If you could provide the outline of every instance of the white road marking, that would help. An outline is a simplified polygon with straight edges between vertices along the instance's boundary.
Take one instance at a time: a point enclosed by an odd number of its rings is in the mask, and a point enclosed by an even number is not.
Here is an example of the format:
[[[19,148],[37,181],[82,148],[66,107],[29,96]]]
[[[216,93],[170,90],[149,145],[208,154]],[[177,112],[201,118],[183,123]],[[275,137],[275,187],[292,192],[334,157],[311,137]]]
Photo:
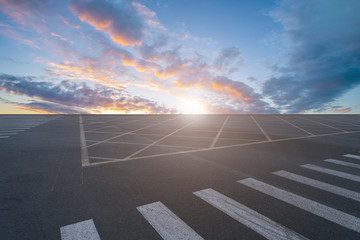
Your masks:
[[[10,136],[0,136],[0,138],[8,138]]]
[[[16,132],[19,133],[17,132],[22,132],[25,130],[12,129],[14,130],[0,130],[0,133],[8,133],[8,132],[12,133]]]
[[[274,117],[275,117],[285,122],[298,129],[310,135],[315,135],[310,132],[300,127],[295,125],[296,124],[293,124],[290,122],[275,115]]]
[[[120,144],[129,145],[135,145],[146,146],[150,143],[146,143],[130,142],[117,142],[109,141],[105,143],[116,144],[122,145]],[[200,148],[195,147],[184,146],[176,145],[172,145],[158,144],[157,146],[161,147],[174,148],[174,149],[179,148],[198,149]],[[86,140],[86,142],[97,142],[99,141],[91,140]]]
[[[251,178],[247,178],[239,181],[238,182],[249,187],[268,195],[292,205],[316,215],[337,224],[352,230],[360,233],[360,219],[356,217],[314,201],[292,193],[278,188],[260,181]]]
[[[212,189],[207,189],[195,192],[194,194],[210,204],[239,222],[243,224],[264,237],[268,239],[276,240],[301,239],[307,239],[299,234],[285,227],[262,215],[255,211]]]
[[[360,164],[358,164],[347,162],[334,159],[327,159],[323,161],[329,162],[340,165],[354,168],[360,169]]]
[[[64,226],[60,228],[61,236],[61,240],[101,240],[94,223],[92,219],[91,219],[89,220],[88,220],[76,223],[70,225]]]
[[[79,116],[80,134],[81,152],[81,158],[82,166],[89,166],[90,164],[89,160],[87,147],[86,142],[84,131],[82,117],[82,115]]]
[[[354,181],[360,182],[360,177],[355,175],[343,172],[330,169],[314,165],[310,164],[304,164],[306,165],[301,165],[301,167],[324,173],[335,176],[343,178]]]
[[[153,203],[137,207],[137,209],[152,226],[158,233],[163,239],[174,240],[180,240],[197,239],[199,240],[204,239],[200,236],[192,229],[163,204],[160,202],[155,202]]]
[[[348,132],[342,129],[337,128],[327,124],[321,123],[323,122],[316,121],[312,119],[301,117],[298,118],[306,119],[306,120],[314,122],[327,127],[340,131],[344,132]]]
[[[352,199],[360,202],[360,193],[355,192],[341,187],[336,186],[323,182],[292,173],[286,171],[280,170],[282,171],[273,172],[273,174],[304,184],[316,188],[335,194],[342,196],[346,198]]]
[[[265,136],[266,137],[268,141],[273,141],[271,139],[264,130],[259,124],[253,116],[251,115],[252,120],[253,120],[258,127]]]
[[[11,133],[7,132],[9,133],[0,133],[0,136],[13,135],[19,134],[17,133]]]
[[[360,160],[360,156],[359,155],[347,154],[342,156],[345,156],[343,157],[353,158],[359,160]]]
[[[218,132],[211,145],[210,148],[213,148],[218,140],[220,135],[222,132],[225,126],[228,121],[230,116],[227,116]]]
[[[215,147],[211,149],[209,148],[204,148],[192,150],[179,151],[175,152],[167,153],[156,154],[143,156],[133,157],[127,160],[129,160],[144,159],[157,157],[168,156],[191,153],[208,151],[220,149],[224,149],[233,148],[252,145],[263,144],[267,144],[273,142],[281,142],[294,140],[311,138],[327,136],[339,135],[355,133],[359,133],[360,131],[352,131],[350,132],[336,132],[332,133],[320,134],[312,136],[302,136],[290,138],[277,139],[270,141],[272,142],[266,141],[261,141],[245,143],[244,143],[222,146]],[[120,162],[124,161],[124,159],[114,159],[114,160],[110,162],[105,162],[93,163],[90,165],[100,165],[113,163]]]
[[[152,146],[167,138],[176,133],[187,127],[197,121],[203,118],[198,118],[200,119],[196,119],[188,123],[182,127],[163,137],[157,140],[152,143],[151,143],[147,146],[137,151],[132,154],[131,154],[125,158],[125,160],[129,159],[134,156],[142,152]]]
[[[160,122],[154,123],[156,124],[151,124],[147,126],[139,128],[140,129],[135,129],[135,130],[124,133],[121,134],[104,140],[98,142],[87,146],[88,148],[105,142],[109,141],[122,136],[139,131],[143,129],[149,128],[163,123],[171,120],[175,120],[173,119],[168,119]]]

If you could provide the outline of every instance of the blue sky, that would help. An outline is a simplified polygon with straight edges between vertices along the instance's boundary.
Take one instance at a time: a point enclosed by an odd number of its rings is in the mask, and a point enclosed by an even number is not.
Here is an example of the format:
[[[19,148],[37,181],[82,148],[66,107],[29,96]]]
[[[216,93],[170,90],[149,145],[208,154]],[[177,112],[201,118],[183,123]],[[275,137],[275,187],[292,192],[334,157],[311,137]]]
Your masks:
[[[0,0],[0,113],[356,113],[360,113],[360,40],[359,17],[360,2],[356,0],[295,0],[219,1],[191,0],[168,1],[146,0],[133,1],[119,0],[64,1],[50,0]]]

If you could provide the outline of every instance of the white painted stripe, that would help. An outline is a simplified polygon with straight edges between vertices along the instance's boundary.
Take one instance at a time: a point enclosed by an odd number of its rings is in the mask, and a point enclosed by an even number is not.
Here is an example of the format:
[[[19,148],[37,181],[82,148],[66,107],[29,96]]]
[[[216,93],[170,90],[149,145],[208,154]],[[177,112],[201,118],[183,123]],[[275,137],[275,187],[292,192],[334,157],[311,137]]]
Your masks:
[[[239,181],[238,182],[256,190],[280,200],[304,210],[323,218],[337,224],[352,230],[360,233],[360,219],[356,217],[335,209],[314,201],[292,193],[262,182],[251,178],[247,178]]]
[[[81,158],[82,166],[89,166],[90,164],[89,160],[87,147],[86,142],[83,125],[82,116],[81,114],[79,117],[80,134],[81,152]]]
[[[238,221],[264,237],[268,239],[277,240],[284,239],[282,240],[295,239],[308,239],[285,227],[262,215],[255,211],[212,189],[206,189],[194,193],[194,194],[226,214]]]
[[[343,157],[353,158],[359,160],[360,160],[360,156],[359,155],[347,154],[342,156],[345,156]]]
[[[285,122],[298,129],[310,135],[315,135],[310,132],[298,126],[297,126],[294,124],[286,120],[275,115],[274,117],[275,117]]]
[[[11,133],[7,132],[9,133],[0,133],[0,136],[4,136],[5,134],[5,136],[8,135],[15,135],[19,133]]]
[[[88,220],[69,225],[61,227],[60,229],[61,235],[61,240],[101,240],[94,223],[92,219]]]
[[[360,182],[360,177],[355,175],[343,172],[330,169],[314,165],[310,164],[304,164],[306,165],[301,165],[301,167],[324,173],[335,176],[343,178],[354,181]]]
[[[144,151],[150,147],[156,144],[169,137],[185,128],[197,121],[203,118],[198,118],[200,119],[195,119],[195,120],[188,123],[182,127],[161,138],[153,142],[141,149],[131,154],[124,159],[127,160],[136,155]]]
[[[204,239],[200,236],[191,228],[178,217],[163,204],[160,202],[155,202],[153,203],[137,207],[138,210],[144,217],[153,227],[159,234],[163,239],[174,240],[200,239]]]
[[[309,121],[314,122],[327,127],[343,132],[348,132],[342,129],[337,128],[327,124],[325,124],[321,122],[311,119],[308,117],[304,118],[306,117],[301,117],[299,118],[305,119]]]
[[[251,116],[252,119],[258,127],[265,136],[266,137],[268,141],[273,141],[271,139],[260,125],[252,115]]]
[[[213,148],[218,140],[220,135],[222,132],[225,126],[228,121],[230,116],[227,116],[218,132],[211,145],[210,148]]]
[[[21,132],[25,130],[0,130],[0,133],[4,133],[13,132],[11,133],[17,132]]]
[[[121,134],[104,140],[92,144],[87,146],[88,148],[105,142],[109,141],[122,136],[125,135],[133,133],[137,131],[139,131],[143,129],[150,128],[154,126],[156,126],[168,121],[175,120],[173,119],[168,119],[166,120],[145,126],[138,129],[135,129],[135,130],[124,133]]]
[[[354,131],[350,132],[338,132],[332,133],[322,134],[311,136],[304,136],[289,138],[277,139],[273,140],[270,142],[266,140],[267,141],[260,141],[254,142],[244,143],[229,145],[214,147],[213,149],[207,148],[202,148],[193,150],[179,151],[167,153],[163,153],[150,155],[133,157],[127,160],[145,159],[150,158],[168,156],[193,153],[197,152],[201,152],[210,151],[218,149],[225,149],[236,148],[244,146],[254,145],[261,144],[267,144],[273,142],[283,142],[298,139],[305,139],[318,137],[327,136],[331,136],[347,134],[354,133],[359,133],[360,131]],[[97,165],[110,164],[124,161],[124,159],[115,159],[114,161],[108,162],[92,163],[93,166]]]
[[[273,172],[273,174],[304,184],[316,188],[335,194],[342,196],[346,198],[352,199],[360,202],[360,193],[355,192],[347,189],[336,186],[323,182],[292,173],[286,171],[280,170],[282,171]]]
[[[329,162],[340,165],[354,168],[360,169],[360,164],[358,164],[347,162],[334,159],[327,159],[323,161]]]
[[[0,138],[8,138],[10,136],[0,136]]]

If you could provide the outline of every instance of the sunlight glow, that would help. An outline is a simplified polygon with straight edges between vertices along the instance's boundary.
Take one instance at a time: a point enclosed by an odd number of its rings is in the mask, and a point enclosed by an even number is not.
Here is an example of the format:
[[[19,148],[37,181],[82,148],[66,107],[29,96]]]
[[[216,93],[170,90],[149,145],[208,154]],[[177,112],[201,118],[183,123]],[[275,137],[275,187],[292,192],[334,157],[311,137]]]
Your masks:
[[[181,108],[181,113],[188,114],[205,114],[207,112],[204,106],[200,103],[195,100],[188,100],[183,102]]]

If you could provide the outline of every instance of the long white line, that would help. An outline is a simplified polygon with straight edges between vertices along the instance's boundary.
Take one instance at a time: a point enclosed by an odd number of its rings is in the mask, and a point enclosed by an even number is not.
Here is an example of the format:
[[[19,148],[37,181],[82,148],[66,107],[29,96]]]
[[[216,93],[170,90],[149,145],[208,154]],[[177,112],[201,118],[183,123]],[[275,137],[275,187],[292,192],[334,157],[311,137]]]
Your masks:
[[[347,198],[360,202],[360,193],[356,192],[340,187],[336,186],[323,182],[313,179],[309,178],[289,172],[281,170],[282,171],[273,172],[273,174],[304,184],[316,188]]]
[[[358,164],[347,162],[334,159],[327,159],[323,161],[329,162],[340,165],[354,168],[360,169],[360,164]]]
[[[89,160],[87,147],[86,142],[83,126],[82,115],[80,115],[79,118],[80,134],[81,152],[81,158],[82,166],[89,166],[90,164]]]
[[[127,160],[145,159],[150,158],[168,156],[191,153],[202,152],[212,150],[224,149],[233,148],[252,145],[262,144],[266,144],[276,142],[281,142],[295,140],[311,138],[327,136],[339,135],[355,133],[359,133],[360,131],[353,131],[351,132],[338,132],[322,134],[311,136],[303,136],[291,138],[275,139],[270,142],[266,140],[262,141],[253,142],[237,144],[222,146],[215,147],[212,149],[208,148],[204,148],[192,150],[180,151],[168,153],[155,154],[151,155],[133,157]],[[124,159],[115,159],[111,162],[105,162],[93,163],[90,165],[100,165],[124,161]]]
[[[156,145],[160,147],[172,148],[176,149],[176,148],[193,149],[200,149],[197,147],[193,147],[177,145],[171,145],[161,144]],[[129,142],[117,142],[109,141],[106,143],[117,144],[122,145],[120,144],[129,145],[133,145],[146,146],[150,143],[145,143]],[[99,141],[87,140],[87,142],[97,142]]]
[[[8,138],[10,136],[0,136],[0,138]]]
[[[230,116],[227,116],[218,132],[211,145],[210,144],[210,148],[213,148],[218,140],[220,135],[222,132],[225,126],[228,121]]]
[[[273,116],[285,122],[298,129],[310,135],[315,135],[310,132],[298,126],[297,126],[294,124],[288,121],[277,116]]]
[[[327,127],[340,131],[344,132],[348,132],[342,129],[337,128],[327,124],[325,124],[321,122],[307,118],[301,117],[299,118],[305,119],[309,121],[311,121]]]
[[[324,173],[335,176],[343,178],[354,181],[360,182],[360,177],[355,175],[343,172],[330,169],[314,165],[310,164],[304,164],[306,165],[301,165],[301,167]]]
[[[61,236],[61,240],[101,240],[94,223],[92,219],[84,221],[65,226],[61,227],[60,230]]]
[[[15,135],[19,133],[0,133],[0,136]]]
[[[137,209],[152,226],[164,240],[187,240],[191,239],[198,240],[204,239],[200,236],[192,229],[163,204],[160,202],[155,202],[153,203],[137,207]]]
[[[286,191],[265,183],[252,178],[248,178],[238,181],[238,182],[249,187],[268,195],[292,205],[316,215],[330,221],[347,228],[360,233],[360,219],[356,217],[333,208],[327,206],[317,202],[303,197],[293,193]]]
[[[265,136],[266,137],[268,141],[273,141],[271,139],[260,125],[252,115],[251,116],[252,119],[258,127]]]
[[[243,224],[264,237],[268,239],[274,240],[303,239],[301,240],[308,239],[285,227],[262,215],[255,211],[212,189],[206,189],[200,191],[194,192],[194,194],[210,204],[239,222]]]
[[[360,125],[359,124],[355,124],[348,122],[340,121],[329,118],[326,120],[329,120],[335,122],[346,124],[354,126],[358,126],[359,128]]]
[[[342,156],[355,159],[360,160],[360,156],[359,155],[347,154]]]
[[[145,147],[137,151],[132,154],[131,154],[125,158],[125,160],[129,159],[134,156],[142,152],[152,146],[167,138],[176,133],[187,127],[197,121],[201,119],[202,118],[198,119],[197,119],[188,123],[182,127],[163,137],[157,140]]]
[[[155,126],[171,120],[174,120],[172,119],[168,119],[160,122],[158,122],[154,124],[148,125],[144,127],[138,128],[140,129],[135,129],[135,130],[124,133],[121,134],[104,140],[98,142],[87,146],[88,148],[94,146],[111,140],[122,136],[125,135],[136,132],[136,131],[140,131],[140,130]]]

